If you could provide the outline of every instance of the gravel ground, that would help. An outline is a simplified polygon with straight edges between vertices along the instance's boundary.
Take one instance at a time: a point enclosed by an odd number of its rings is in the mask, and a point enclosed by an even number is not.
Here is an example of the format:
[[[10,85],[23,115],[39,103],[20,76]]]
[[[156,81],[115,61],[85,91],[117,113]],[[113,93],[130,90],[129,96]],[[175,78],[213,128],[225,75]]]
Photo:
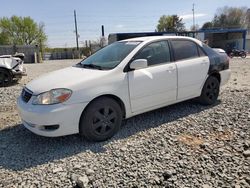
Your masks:
[[[79,136],[75,135],[56,138],[46,138],[35,135],[24,128],[16,111],[16,99],[25,83],[41,74],[74,64],[77,61],[62,61],[46,62],[42,64],[27,64],[28,74],[20,83],[6,88],[0,88],[0,187],[136,187],[201,187],[205,188],[214,187],[250,187],[250,59],[235,59],[231,60],[232,76],[229,83],[223,87],[217,104],[208,107],[202,106],[193,101],[188,101],[137,116],[124,121],[122,128],[116,136],[110,140],[100,143],[88,142]]]

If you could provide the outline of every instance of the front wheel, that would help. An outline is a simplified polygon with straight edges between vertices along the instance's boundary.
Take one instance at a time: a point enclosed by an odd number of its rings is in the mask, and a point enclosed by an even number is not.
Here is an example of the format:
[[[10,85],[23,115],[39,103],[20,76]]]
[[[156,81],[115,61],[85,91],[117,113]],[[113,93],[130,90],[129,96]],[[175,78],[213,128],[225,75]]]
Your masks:
[[[0,87],[4,87],[9,85],[11,84],[13,79],[11,74],[8,70],[2,69],[0,69]]]
[[[206,81],[203,87],[202,92],[199,98],[200,103],[204,104],[205,105],[210,105],[215,103],[217,99],[219,94],[220,84],[217,78],[213,76],[209,76]]]
[[[90,104],[87,108],[83,113],[80,120],[79,131],[81,135],[82,135],[89,140],[94,141],[103,141],[108,139],[112,137],[120,128],[122,120],[122,112],[120,107],[118,103],[114,100],[110,98],[106,97],[102,97],[102,98],[97,99],[90,103]]]

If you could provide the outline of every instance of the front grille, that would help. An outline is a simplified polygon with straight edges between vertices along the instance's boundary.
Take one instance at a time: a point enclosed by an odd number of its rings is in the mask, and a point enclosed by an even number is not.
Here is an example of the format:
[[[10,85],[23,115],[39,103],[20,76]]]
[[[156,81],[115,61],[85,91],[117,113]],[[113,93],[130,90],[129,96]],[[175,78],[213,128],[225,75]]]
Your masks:
[[[32,92],[25,88],[23,88],[21,95],[23,101],[27,103],[29,102],[29,101],[32,96]]]

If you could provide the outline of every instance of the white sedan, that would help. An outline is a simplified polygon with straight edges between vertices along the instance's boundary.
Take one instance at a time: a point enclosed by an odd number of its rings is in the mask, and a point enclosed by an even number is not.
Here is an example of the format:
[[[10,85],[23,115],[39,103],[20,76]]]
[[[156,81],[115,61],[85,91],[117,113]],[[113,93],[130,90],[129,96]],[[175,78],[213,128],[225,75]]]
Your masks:
[[[86,59],[74,66],[53,72],[47,74],[28,83],[23,90],[21,95],[18,99],[18,109],[24,126],[31,131],[39,135],[51,137],[60,136],[78,133],[93,141],[102,141],[111,138],[119,129],[121,125],[122,119],[126,118],[165,106],[197,97],[200,99],[201,103],[209,105],[215,103],[219,94],[220,86],[226,83],[230,76],[229,59],[223,50],[214,50],[200,41],[188,37],[159,36],[155,37],[149,37],[135,38],[117,42],[105,47]]]

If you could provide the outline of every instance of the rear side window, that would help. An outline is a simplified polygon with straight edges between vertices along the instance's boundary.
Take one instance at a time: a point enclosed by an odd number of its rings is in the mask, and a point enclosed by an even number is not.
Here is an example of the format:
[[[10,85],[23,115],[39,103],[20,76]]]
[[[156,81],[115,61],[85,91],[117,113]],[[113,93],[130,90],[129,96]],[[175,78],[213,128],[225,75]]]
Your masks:
[[[200,57],[207,56],[201,48],[201,47],[198,46],[199,55]]]
[[[169,46],[167,41],[161,41],[159,42],[155,42],[148,45],[141,50],[134,58],[135,59],[147,59],[148,63],[149,66],[170,62],[170,53]]]
[[[194,42],[186,40],[172,40],[171,42],[174,53],[175,59],[177,61],[187,59],[199,57],[198,49],[196,44]]]

